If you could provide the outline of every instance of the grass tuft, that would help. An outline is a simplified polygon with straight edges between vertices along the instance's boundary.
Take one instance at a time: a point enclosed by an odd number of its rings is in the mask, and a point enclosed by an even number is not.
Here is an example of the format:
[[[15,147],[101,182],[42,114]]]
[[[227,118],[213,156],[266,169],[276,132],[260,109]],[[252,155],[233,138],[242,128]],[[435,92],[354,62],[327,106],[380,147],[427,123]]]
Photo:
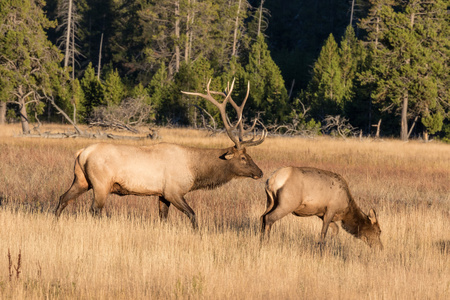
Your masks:
[[[446,299],[450,293],[450,231],[450,145],[436,143],[361,140],[319,138],[313,139],[269,137],[263,144],[248,149],[249,154],[265,173],[262,180],[243,179],[235,180],[217,189],[192,192],[185,197],[196,213],[200,227],[198,232],[193,231],[185,215],[171,207],[167,222],[159,222],[157,197],[110,196],[105,207],[106,212],[102,218],[92,218],[89,213],[92,191],[83,195],[67,207],[57,222],[53,214],[59,197],[72,183],[74,152],[97,141],[81,139],[52,140],[11,137],[21,131],[17,125],[0,126],[0,253],[9,253],[0,260],[0,293],[0,299],[213,299],[259,299],[263,298],[300,299],[324,298],[337,299]],[[274,224],[269,242],[261,244],[259,237],[259,219],[265,208],[264,181],[277,169],[285,166],[309,166],[326,169],[343,175],[361,209],[367,213],[370,208],[376,208],[381,227],[384,252],[375,252],[343,230],[334,238],[328,237],[322,251],[318,244],[322,221],[318,218],[300,218],[289,215]],[[227,148],[231,143],[224,134],[210,138],[206,132],[183,129],[160,129],[161,141],[201,147]],[[160,141],[110,141],[135,145],[149,145]],[[51,125],[49,130],[70,130]],[[14,256],[9,249],[20,249]]]

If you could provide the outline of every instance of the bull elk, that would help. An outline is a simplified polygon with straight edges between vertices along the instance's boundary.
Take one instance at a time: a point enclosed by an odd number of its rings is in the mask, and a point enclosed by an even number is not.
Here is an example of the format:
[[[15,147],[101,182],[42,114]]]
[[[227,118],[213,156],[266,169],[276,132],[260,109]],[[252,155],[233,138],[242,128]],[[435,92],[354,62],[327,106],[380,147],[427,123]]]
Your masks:
[[[322,245],[330,225],[337,235],[339,229],[335,222],[340,221],[342,228],[357,238],[361,239],[371,247],[383,248],[380,238],[381,231],[374,209],[370,210],[369,215],[364,214],[355,202],[349,190],[347,183],[343,177],[335,173],[314,168],[304,167],[287,167],[278,170],[270,176],[266,183],[265,189],[267,197],[267,209],[261,217],[261,240],[269,237],[272,224],[290,213],[300,217],[317,216],[323,220],[323,224],[320,239]]]
[[[163,143],[141,147],[101,143],[92,145],[80,150],[76,154],[74,170],[74,180],[69,190],[62,195],[55,211],[55,215],[59,217],[64,208],[72,201],[85,192],[92,188],[94,196],[90,211],[94,215],[100,214],[107,197],[111,193],[119,195],[159,196],[159,215],[161,219],[166,219],[171,204],[188,216],[194,228],[198,227],[195,213],[187,203],[184,197],[188,192],[200,189],[211,189],[227,183],[234,178],[247,177],[258,179],[262,177],[263,173],[246,152],[246,147],[255,146],[262,143],[268,134],[264,128],[260,136],[253,134],[252,138],[244,139],[245,134],[254,131],[256,120],[249,129],[244,129],[242,113],[249,94],[250,87],[248,84],[246,97],[239,107],[231,97],[234,84],[234,79],[227,93],[209,91],[211,80],[207,84],[207,94],[187,92],[181,92],[188,95],[199,96],[211,102],[219,109],[227,134],[234,146],[224,149],[206,149],[189,147],[175,144]],[[234,125],[229,121],[226,111],[227,102],[231,104],[236,111],[238,120]],[[222,102],[217,101],[211,94],[219,95],[225,97]],[[234,135],[237,129],[238,135]]]

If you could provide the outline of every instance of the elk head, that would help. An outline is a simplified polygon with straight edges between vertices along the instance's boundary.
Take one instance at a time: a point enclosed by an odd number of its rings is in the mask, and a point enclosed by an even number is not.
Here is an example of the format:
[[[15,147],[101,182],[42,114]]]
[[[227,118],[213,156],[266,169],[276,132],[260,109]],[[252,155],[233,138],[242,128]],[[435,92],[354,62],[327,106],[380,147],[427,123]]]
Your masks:
[[[235,80],[234,78],[230,88],[228,83],[226,94],[225,92],[220,92],[210,91],[211,78],[206,87],[206,94],[182,91],[183,94],[198,96],[203,98],[210,102],[218,108],[226,131],[229,138],[234,143],[233,147],[228,148],[226,152],[220,158],[228,161],[231,169],[236,176],[249,177],[256,179],[263,177],[263,173],[259,167],[255,164],[250,156],[246,152],[246,147],[255,146],[261,144],[265,139],[267,135],[267,130],[264,128],[260,136],[257,138],[255,131],[255,127],[258,123],[262,125],[258,118],[255,118],[252,125],[247,129],[244,128],[243,119],[243,109],[249,96],[250,82],[247,86],[247,92],[245,98],[240,106],[231,98]],[[226,112],[226,106],[228,102],[232,105],[236,112],[238,121],[233,125],[230,121]],[[224,96],[224,100],[220,102],[215,99],[211,94]],[[245,140],[245,135],[253,131],[253,136],[249,139]],[[235,131],[239,132],[235,136]]]
[[[375,211],[372,209],[370,209],[369,214],[367,218],[369,222],[367,222],[366,226],[362,226],[360,230],[360,235],[361,239],[365,242],[372,248],[374,248],[382,250],[383,246],[380,239],[381,231],[376,215]]]

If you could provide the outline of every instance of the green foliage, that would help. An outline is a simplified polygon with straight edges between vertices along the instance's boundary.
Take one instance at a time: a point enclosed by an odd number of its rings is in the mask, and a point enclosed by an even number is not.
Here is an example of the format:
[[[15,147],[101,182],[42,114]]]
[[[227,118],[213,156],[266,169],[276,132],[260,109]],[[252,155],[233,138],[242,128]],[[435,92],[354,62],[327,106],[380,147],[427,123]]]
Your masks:
[[[85,71],[84,76],[80,83],[84,98],[81,102],[83,109],[79,111],[83,118],[87,122],[95,107],[106,104],[104,100],[104,88],[103,86],[95,74],[95,71],[91,63],[90,63]]]
[[[249,105],[254,113],[259,112],[264,112],[262,117],[267,123],[282,122],[286,121],[287,105],[287,100],[288,96],[281,73],[278,67],[272,59],[266,43],[263,36],[259,35],[255,43],[251,47],[248,63],[245,67],[246,77],[250,82],[251,92],[249,98]]]
[[[344,105],[345,84],[342,80],[343,75],[343,71],[341,67],[341,60],[337,43],[332,35],[330,35],[324,45],[313,69],[313,75],[308,90],[310,94],[310,103],[314,114],[323,117],[326,115],[334,115],[339,114],[343,111]]]
[[[381,105],[381,109],[401,113],[402,117],[401,134],[402,138],[407,138],[408,125],[407,120],[412,117],[421,117],[424,126],[431,131],[439,130],[444,108],[450,103],[448,94],[449,72],[449,42],[450,34],[447,10],[448,1],[427,2],[422,0],[402,3],[396,7],[384,5],[377,12],[379,20],[379,28],[367,28],[370,30],[369,37],[374,37],[370,42],[372,53],[372,60],[367,70],[363,73],[367,83],[373,84],[372,98]],[[381,29],[381,35],[377,32]]]
[[[430,134],[434,134],[442,129],[443,123],[443,117],[439,112],[435,114],[429,114],[425,116],[422,117],[422,123]]]
[[[74,1],[79,15],[76,47],[81,53],[77,56],[83,69],[78,72],[78,80],[69,81],[66,73],[60,67],[61,55],[47,38],[46,33],[56,42],[61,33],[53,30],[55,23],[48,20],[41,8],[48,8],[47,16],[55,16],[56,0],[50,0],[47,6],[40,0],[25,1],[8,0],[0,2],[0,76],[0,101],[16,102],[17,108],[25,107],[32,117],[46,108],[40,102],[51,96],[69,115],[77,112],[86,121],[97,106],[118,105],[125,97],[138,98],[152,106],[156,123],[163,124],[199,125],[198,110],[207,110],[219,124],[221,119],[216,108],[205,99],[183,96],[180,90],[204,92],[208,80],[212,79],[211,90],[222,91],[235,78],[233,97],[237,102],[244,98],[250,81],[250,94],[244,113],[246,121],[262,112],[261,118],[266,125],[295,123],[303,128],[317,128],[316,120],[321,120],[327,115],[340,115],[367,132],[382,118],[382,133],[398,132],[401,120],[405,130],[418,117],[416,132],[422,130],[441,136],[449,117],[450,97],[450,16],[447,12],[449,0],[426,1],[422,0],[406,1],[384,0],[358,1],[354,20],[360,19],[357,31],[348,25],[348,17],[336,16],[348,12],[348,2],[327,2],[306,6],[304,1],[288,1],[289,10],[284,9],[285,4],[272,2],[263,5],[261,20],[259,2],[232,0],[195,1],[189,0],[144,1],[140,0],[92,1]],[[314,119],[299,113],[306,110],[288,97],[284,79],[291,85],[295,77],[294,89],[308,87],[298,95]],[[103,44],[101,53],[102,81],[97,80],[92,63],[99,64],[100,38],[103,33]],[[271,25],[259,29],[259,24],[266,25],[267,7],[273,9]],[[50,109],[49,121],[58,119]],[[230,118],[235,116],[235,111],[228,106]],[[284,78],[278,66],[283,66]],[[318,51],[320,42],[324,46]]]
[[[38,113],[42,113],[44,107],[40,102],[50,97],[56,97],[63,90],[62,86],[67,78],[67,73],[63,72],[59,64],[62,59],[62,55],[54,45],[47,40],[46,30],[55,26],[54,22],[48,21],[42,9],[43,1],[28,1],[6,0],[1,2],[0,11],[0,33],[0,74],[3,78],[0,83],[2,93],[1,100],[7,100],[18,105],[21,109],[22,121],[22,128],[25,134],[28,130],[28,121],[26,107]],[[33,107],[29,106],[32,102]]]
[[[104,101],[107,105],[119,105],[122,100],[124,99],[126,91],[125,92],[125,87],[117,70],[117,69],[111,71],[106,75],[106,79],[103,85],[103,89]]]
[[[209,80],[213,78],[213,71],[208,60],[201,58],[189,64],[183,63],[175,78],[175,85],[182,91],[205,91],[205,86]],[[215,116],[216,121],[220,121],[220,117],[215,106],[205,99],[191,96],[180,95],[182,103],[187,109],[187,115],[189,123],[197,125],[201,121],[198,117],[198,107],[205,109],[212,115]],[[213,82],[210,87],[212,91],[215,86]]]
[[[161,124],[170,124],[186,122],[185,117],[185,105],[180,100],[179,92],[174,84],[168,76],[166,67],[163,63],[151,80],[148,87],[150,98],[157,112],[156,115],[156,121]]]
[[[142,103],[153,108],[154,108],[154,105],[152,101],[152,98],[150,97],[148,89],[144,87],[140,82],[137,86],[135,86],[131,92],[131,98],[136,99],[142,99]],[[150,113],[149,119],[151,120],[155,120],[156,118],[156,114],[155,109],[152,109]]]

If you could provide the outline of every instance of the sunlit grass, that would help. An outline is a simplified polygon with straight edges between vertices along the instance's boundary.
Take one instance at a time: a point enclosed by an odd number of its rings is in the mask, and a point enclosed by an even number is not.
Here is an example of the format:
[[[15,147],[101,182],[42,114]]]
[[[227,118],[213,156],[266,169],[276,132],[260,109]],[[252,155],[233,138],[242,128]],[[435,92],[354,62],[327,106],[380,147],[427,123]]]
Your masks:
[[[71,184],[73,177],[73,159],[75,151],[97,141],[82,139],[55,140],[11,137],[21,131],[19,126],[0,127],[0,290],[1,299],[176,299],[259,299],[263,298],[286,299],[446,299],[450,291],[450,155],[450,145],[435,143],[362,140],[346,140],[323,138],[309,139],[270,137],[262,144],[247,150],[265,174],[263,180],[239,179],[213,190],[191,192],[186,198],[197,214],[200,227],[199,232],[193,232],[187,217],[172,207],[166,224],[158,220],[157,201],[156,197],[110,196],[102,218],[94,218],[87,214],[93,192],[88,192],[66,208],[57,222],[52,214],[59,197]],[[321,223],[318,218],[297,218],[291,215],[274,223],[270,242],[261,246],[259,242],[259,218],[265,209],[264,182],[273,171],[286,165],[309,166],[327,169],[343,175],[360,207],[366,212],[372,207],[377,210],[382,232],[384,252],[373,252],[363,243],[342,230],[333,240],[329,237],[322,253],[317,245]],[[221,148],[233,145],[223,133],[210,138],[208,132],[183,129],[160,129],[161,141],[152,140],[111,142],[145,145],[160,142],[174,142],[191,146]],[[19,252],[21,256],[20,274],[16,274]],[[8,249],[11,254],[12,270],[9,266]]]

